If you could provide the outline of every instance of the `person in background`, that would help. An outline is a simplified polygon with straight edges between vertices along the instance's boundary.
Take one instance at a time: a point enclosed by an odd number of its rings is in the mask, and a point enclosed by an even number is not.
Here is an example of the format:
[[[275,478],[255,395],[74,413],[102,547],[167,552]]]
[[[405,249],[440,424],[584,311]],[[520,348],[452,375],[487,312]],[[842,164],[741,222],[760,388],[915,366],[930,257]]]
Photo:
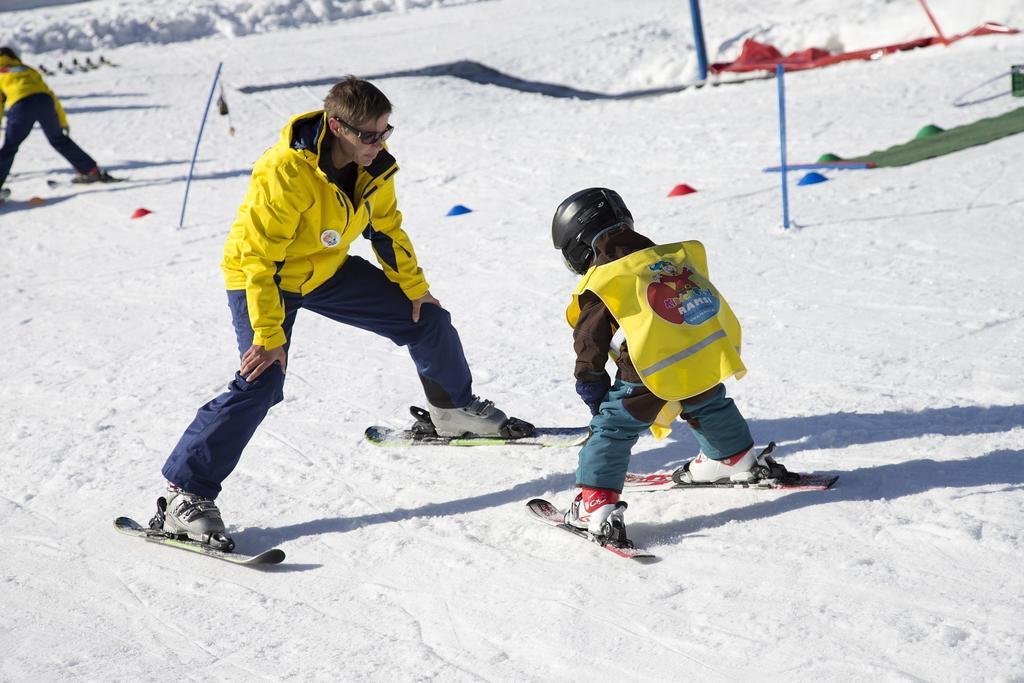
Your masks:
[[[439,436],[479,435],[514,438],[532,435],[534,427],[505,413],[472,393],[472,379],[459,336],[448,313],[431,293],[398,209],[393,179],[399,168],[384,143],[395,129],[389,121],[393,106],[383,93],[370,82],[350,76],[331,88],[321,109],[293,117],[284,128],[280,139],[255,163],[248,191],[226,240],[222,265],[241,365],[227,391],[201,407],[161,469],[169,490],[158,502],[158,512],[150,526],[227,550],[234,547],[215,501],[223,483],[239,461],[242,451],[272,406],[282,401],[293,325],[300,309],[386,337],[408,348],[426,394],[431,424]],[[357,373],[366,361],[355,347],[338,351],[336,372]],[[379,267],[348,251],[359,236],[369,239]]]
[[[727,480],[739,482],[786,475],[785,470],[767,455],[769,449],[756,454],[749,427],[721,382],[731,376],[742,377],[746,370],[739,354],[742,330],[726,301],[708,279],[705,249],[697,240],[660,245],[634,230],[632,215],[617,192],[604,188],[589,188],[570,195],[556,210],[552,224],[552,239],[568,268],[582,277],[566,313],[574,338],[576,391],[592,413],[592,436],[581,448],[576,476],[579,491],[566,514],[566,522],[602,540],[629,544],[622,515],[627,503],[620,500],[632,448],[644,430],[666,429],[678,415],[690,425],[700,446],[699,455],[676,473],[678,483],[700,483]],[[613,384],[605,368],[610,354],[616,360],[617,374]]]
[[[86,183],[111,181],[111,177],[98,167],[97,163],[68,136],[69,125],[61,103],[36,70],[23,64],[15,51],[9,47],[0,47],[0,119],[4,119],[3,110],[7,110],[6,130],[0,152],[0,201],[9,194],[3,187],[21,143],[26,139],[35,123],[39,124],[51,146],[66,159],[78,173],[72,182]]]

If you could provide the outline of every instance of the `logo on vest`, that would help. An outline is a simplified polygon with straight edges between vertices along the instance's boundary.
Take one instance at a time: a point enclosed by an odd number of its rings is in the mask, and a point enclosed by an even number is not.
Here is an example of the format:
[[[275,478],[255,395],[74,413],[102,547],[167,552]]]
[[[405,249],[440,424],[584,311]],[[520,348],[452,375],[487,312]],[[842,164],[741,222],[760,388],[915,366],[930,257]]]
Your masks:
[[[326,230],[321,233],[320,240],[324,247],[331,248],[338,246],[340,242],[340,233],[335,230]]]
[[[720,307],[720,301],[707,282],[702,280],[690,269],[684,266],[678,267],[665,259],[648,266],[653,273],[653,277],[647,288],[647,300],[653,311],[661,318],[673,324],[699,325],[718,314]]]

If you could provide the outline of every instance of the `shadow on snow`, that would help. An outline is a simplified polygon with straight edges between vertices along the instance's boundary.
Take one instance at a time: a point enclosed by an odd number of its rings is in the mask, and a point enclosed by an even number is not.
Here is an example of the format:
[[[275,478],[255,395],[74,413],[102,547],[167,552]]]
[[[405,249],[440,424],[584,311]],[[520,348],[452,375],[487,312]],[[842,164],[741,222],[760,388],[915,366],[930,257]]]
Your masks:
[[[696,85],[691,84],[636,90],[614,94],[582,90],[568,86],[524,79],[509,75],[475,61],[460,60],[452,62],[413,69],[393,71],[367,75],[363,77],[371,81],[392,78],[425,77],[454,77],[482,85],[493,85],[521,92],[534,93],[551,97],[587,100],[624,100],[656,96],[679,92]],[[338,82],[341,78],[332,77],[320,79],[241,87],[237,91],[247,94],[298,87],[329,87]]]
[[[711,514],[661,524],[637,523],[629,525],[630,534],[637,535],[647,545],[674,543],[684,536],[720,527],[735,521],[741,522],[769,518],[811,506],[845,502],[890,500],[923,493],[933,489],[964,488],[999,485],[1012,488],[1024,488],[1024,450],[997,450],[977,457],[951,461],[921,459],[886,465],[859,468],[845,472],[834,489],[821,492],[796,492]],[[674,492],[681,495],[702,495],[708,491]],[[633,499],[645,494],[637,493]]]
[[[421,517],[445,516],[469,513],[510,503],[523,502],[543,491],[568,489],[575,483],[574,475],[562,473],[551,475],[520,484],[504,490],[456,500],[437,503],[431,503],[412,509],[401,508],[390,511],[352,517],[338,517],[326,518],[270,529],[253,529],[237,534],[236,538],[250,532],[265,533],[277,543],[293,540],[304,536],[328,533],[341,533],[372,525],[398,522]]]
[[[1024,487],[1024,451],[997,450],[974,458],[947,460],[920,459],[845,471],[835,489],[824,492],[795,492],[759,501],[752,497],[759,493],[751,491],[752,503],[724,511],[663,524],[635,523],[629,527],[645,545],[674,542],[680,537],[734,522],[772,517],[809,506],[842,502],[893,499],[943,488],[962,488],[997,485]],[[835,448],[936,434],[950,436],[1002,432],[1024,425],[1024,406],[995,406],[987,407],[951,407],[910,413],[888,412],[876,414],[839,413],[810,417],[752,421],[753,431],[779,441],[802,441],[793,447],[785,447],[780,455],[810,448]],[[271,529],[254,528],[241,533],[260,535],[279,543],[310,535],[348,532],[365,526],[398,522],[414,518],[463,514],[512,503],[520,503],[551,491],[568,491],[576,482],[573,472],[555,473],[502,490],[466,498],[358,516],[324,518]],[[652,454],[672,452],[673,459],[687,459],[697,445],[689,435],[668,446],[642,454],[646,462]],[[700,496],[711,495],[706,491],[671,492],[630,494],[634,501],[648,495]],[[683,444],[688,439],[693,447]]]
[[[775,453],[783,463],[787,456],[804,450],[839,449],[850,446],[884,442],[930,435],[959,436],[1001,432],[1024,426],[1024,405],[934,408],[915,412],[845,413],[773,419],[756,419],[748,421],[756,443],[776,442],[783,445]],[[699,448],[688,427],[678,422],[662,447],[635,454],[631,461],[631,471],[647,473],[679,466],[696,455]]]

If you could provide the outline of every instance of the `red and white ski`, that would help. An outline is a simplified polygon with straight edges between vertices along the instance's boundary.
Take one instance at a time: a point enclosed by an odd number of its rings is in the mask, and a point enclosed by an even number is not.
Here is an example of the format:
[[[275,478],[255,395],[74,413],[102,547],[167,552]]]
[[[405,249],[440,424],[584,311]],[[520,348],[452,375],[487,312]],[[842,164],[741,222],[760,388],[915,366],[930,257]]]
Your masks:
[[[658,491],[674,489],[739,488],[784,490],[789,491],[825,490],[831,488],[840,476],[812,473],[790,473],[791,476],[795,474],[797,478],[793,480],[763,479],[746,482],[725,481],[709,483],[678,483],[673,478],[673,472],[660,472],[649,474],[627,473],[623,493],[632,492]]]
[[[527,502],[527,511],[530,517],[542,523],[562,529],[578,537],[592,542],[596,545],[622,558],[649,561],[656,559],[655,555],[644,549],[636,547],[630,542],[626,544],[614,544],[610,542],[604,542],[585,531],[564,522],[564,512],[560,511],[551,503],[543,499],[536,498]]]

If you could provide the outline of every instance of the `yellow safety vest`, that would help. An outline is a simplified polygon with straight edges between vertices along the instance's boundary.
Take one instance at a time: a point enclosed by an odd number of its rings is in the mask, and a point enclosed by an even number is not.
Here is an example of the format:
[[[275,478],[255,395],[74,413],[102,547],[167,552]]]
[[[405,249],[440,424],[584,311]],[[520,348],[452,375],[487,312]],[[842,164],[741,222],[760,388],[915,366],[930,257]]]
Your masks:
[[[579,296],[586,290],[594,292],[611,312],[625,336],[631,359],[644,385],[657,396],[669,401],[667,423],[679,414],[679,401],[706,391],[732,375],[740,379],[747,371],[740,357],[741,328],[728,303],[709,280],[705,248],[699,241],[687,241],[644,249],[607,264],[591,268],[581,280],[566,311],[567,322],[574,327],[580,315]],[[666,421],[660,416],[655,426]]]

